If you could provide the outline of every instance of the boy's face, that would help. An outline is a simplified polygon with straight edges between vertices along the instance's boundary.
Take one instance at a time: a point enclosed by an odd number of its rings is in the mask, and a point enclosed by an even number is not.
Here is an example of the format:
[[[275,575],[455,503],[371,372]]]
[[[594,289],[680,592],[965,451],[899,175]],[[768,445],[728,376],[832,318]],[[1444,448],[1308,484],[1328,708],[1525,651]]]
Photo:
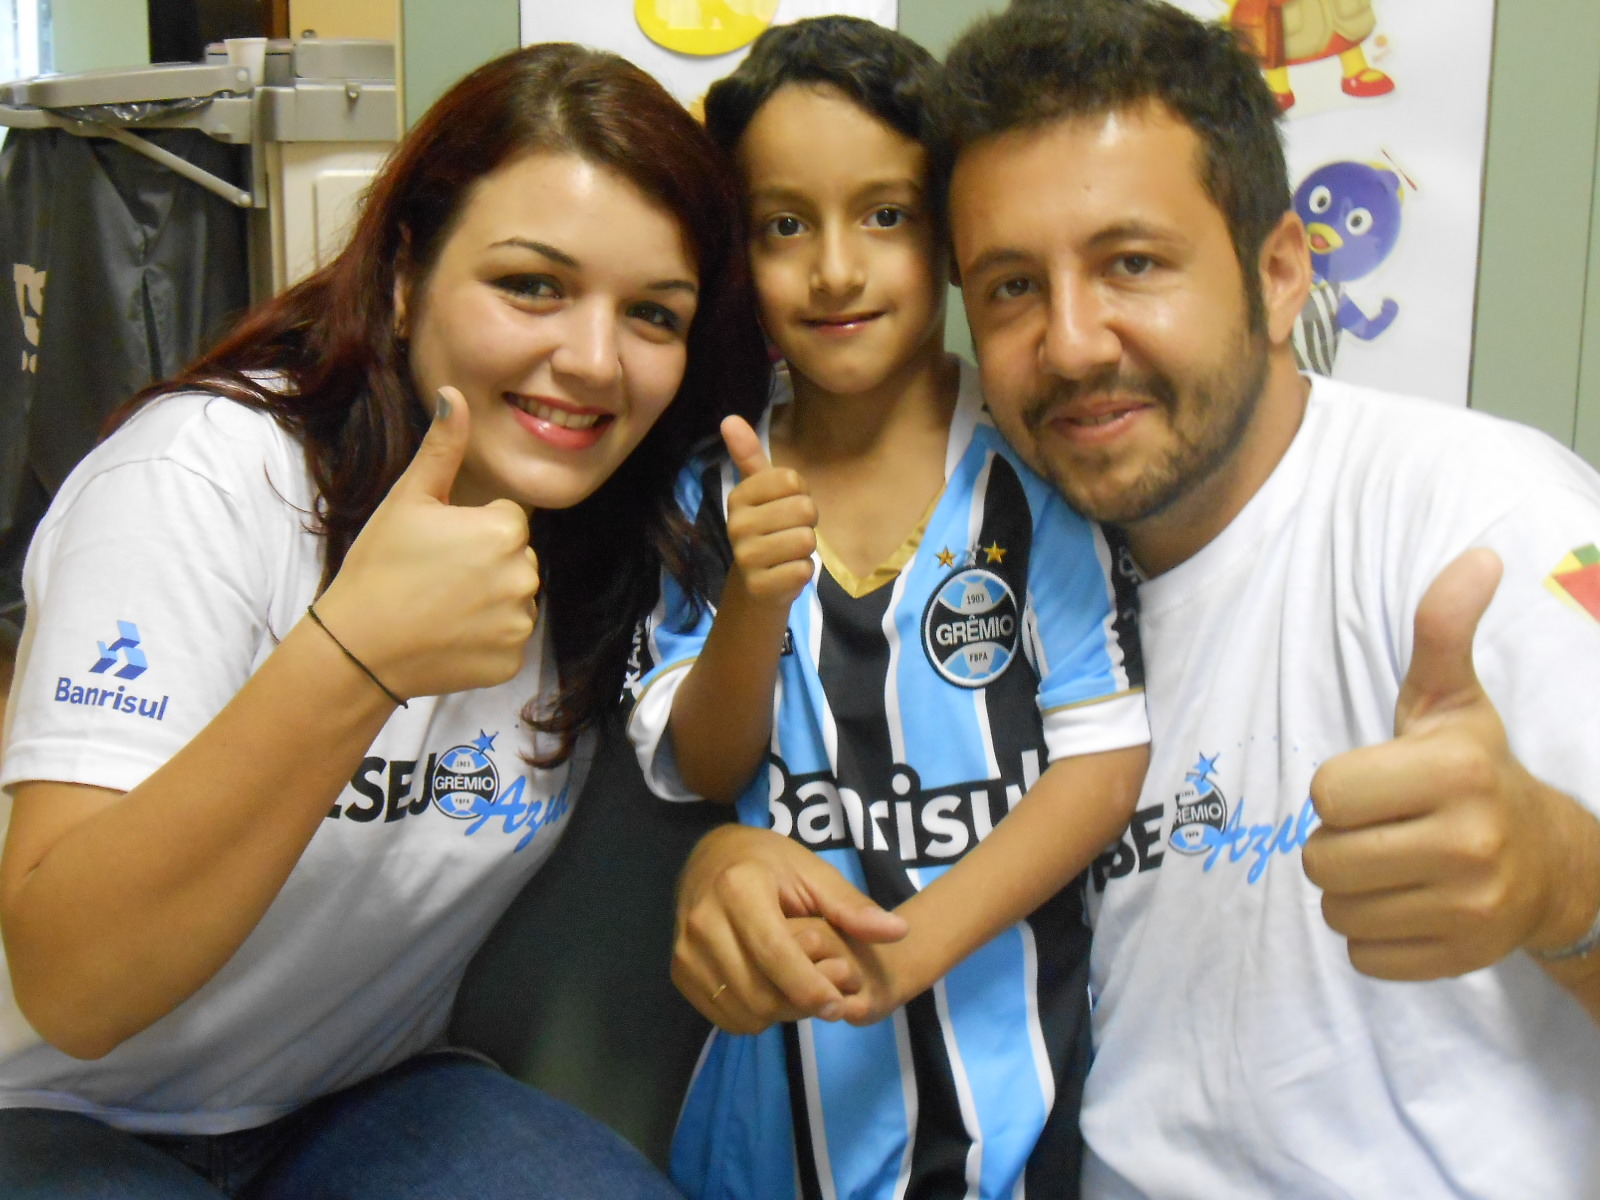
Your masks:
[[[857,395],[885,384],[923,354],[942,352],[945,265],[925,195],[927,159],[924,149],[826,86],[789,85],[776,92],[757,112],[740,141],[738,156],[748,195],[751,257],[764,327],[796,374],[829,395]]]

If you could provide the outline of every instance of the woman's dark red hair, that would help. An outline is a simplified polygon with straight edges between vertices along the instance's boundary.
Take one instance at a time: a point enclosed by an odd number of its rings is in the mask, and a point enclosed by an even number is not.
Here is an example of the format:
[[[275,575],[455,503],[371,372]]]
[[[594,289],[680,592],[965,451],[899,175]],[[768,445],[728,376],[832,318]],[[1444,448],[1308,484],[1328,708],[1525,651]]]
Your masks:
[[[687,371],[673,403],[629,459],[596,493],[571,509],[538,512],[532,534],[542,574],[541,604],[549,622],[562,685],[554,704],[529,703],[528,720],[561,738],[557,762],[569,755],[575,735],[618,699],[634,625],[654,605],[662,567],[688,578],[690,528],[672,498],[676,475],[696,445],[714,436],[723,415],[757,416],[765,404],[770,375],[742,246],[743,215],[729,164],[701,127],[655,80],[618,56],[569,44],[529,46],[479,67],[444,95],[408,134],[372,184],[346,250],[320,271],[246,315],[226,337],[179,376],[143,392],[113,417],[112,428],[156,396],[190,388],[208,389],[269,412],[302,437],[318,497],[311,526],[326,539],[324,586],[335,576],[350,545],[419,446],[430,413],[414,388],[394,313],[397,272],[422,286],[476,182],[515,158],[537,151],[570,153],[615,172],[676,217],[699,273],[698,309],[688,335]],[[261,386],[261,371],[288,385]]]

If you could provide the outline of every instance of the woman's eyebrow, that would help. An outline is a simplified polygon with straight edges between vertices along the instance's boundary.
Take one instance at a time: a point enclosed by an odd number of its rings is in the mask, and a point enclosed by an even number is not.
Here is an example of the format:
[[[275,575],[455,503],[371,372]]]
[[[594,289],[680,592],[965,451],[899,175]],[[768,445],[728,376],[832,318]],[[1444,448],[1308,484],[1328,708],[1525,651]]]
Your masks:
[[[511,237],[492,243],[491,248],[512,246],[529,250],[564,266],[574,269],[581,269],[581,264],[577,259],[556,247],[544,242],[518,237]]]
[[[554,246],[544,242],[520,237],[511,237],[492,243],[490,248],[496,248],[509,246],[528,250],[570,269],[581,270],[583,266],[578,259]],[[683,291],[692,296],[698,296],[698,288],[694,281],[680,278],[660,280],[645,285],[645,291]]]

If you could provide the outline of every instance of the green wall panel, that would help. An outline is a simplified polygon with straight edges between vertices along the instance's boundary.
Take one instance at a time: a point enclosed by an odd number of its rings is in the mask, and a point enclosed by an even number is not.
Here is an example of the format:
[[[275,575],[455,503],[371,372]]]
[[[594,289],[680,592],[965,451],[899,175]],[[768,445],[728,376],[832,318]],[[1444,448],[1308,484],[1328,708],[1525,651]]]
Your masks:
[[[519,12],[516,0],[403,0],[401,17],[404,60],[405,120],[409,128],[453,82],[479,65],[519,46]]]
[[[1588,274],[1579,372],[1578,409],[1574,447],[1592,464],[1600,467],[1600,113],[1597,113],[1595,165],[1588,249]]]
[[[942,59],[949,47],[965,29],[979,17],[1003,10],[1007,0],[899,0],[898,28]],[[959,288],[950,288],[946,316],[946,344],[949,349],[975,361],[975,354]]]
[[[54,60],[53,69],[61,73],[72,73],[98,69],[149,64],[149,35],[147,7],[143,0],[51,0]]]
[[[1542,0],[1539,4],[1500,3],[1496,24],[1471,396],[1473,406],[1536,425],[1569,445],[1574,441],[1595,187],[1597,109],[1600,105],[1600,5],[1591,0]]]

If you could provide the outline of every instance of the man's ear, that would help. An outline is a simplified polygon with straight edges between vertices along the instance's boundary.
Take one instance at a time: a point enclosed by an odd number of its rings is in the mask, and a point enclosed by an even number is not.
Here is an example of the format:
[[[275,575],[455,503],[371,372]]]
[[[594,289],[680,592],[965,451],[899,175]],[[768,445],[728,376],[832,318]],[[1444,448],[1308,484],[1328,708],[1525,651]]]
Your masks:
[[[1285,213],[1263,242],[1259,257],[1259,278],[1268,339],[1273,346],[1287,343],[1309,295],[1312,279],[1309,246],[1305,228],[1299,216],[1291,210]]]

